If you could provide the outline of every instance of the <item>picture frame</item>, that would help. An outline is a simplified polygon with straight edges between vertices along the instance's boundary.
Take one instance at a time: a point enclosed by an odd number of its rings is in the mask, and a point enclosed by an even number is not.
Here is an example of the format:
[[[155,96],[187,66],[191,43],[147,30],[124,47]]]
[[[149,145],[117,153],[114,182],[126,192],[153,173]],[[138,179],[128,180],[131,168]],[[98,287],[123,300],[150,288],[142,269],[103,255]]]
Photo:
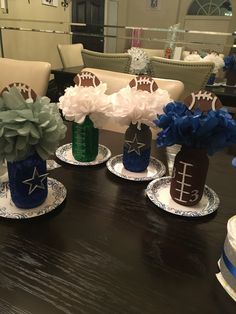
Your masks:
[[[58,0],[42,0],[42,5],[46,5],[56,7],[58,7]]]
[[[147,0],[147,8],[153,10],[160,10],[160,0]]]

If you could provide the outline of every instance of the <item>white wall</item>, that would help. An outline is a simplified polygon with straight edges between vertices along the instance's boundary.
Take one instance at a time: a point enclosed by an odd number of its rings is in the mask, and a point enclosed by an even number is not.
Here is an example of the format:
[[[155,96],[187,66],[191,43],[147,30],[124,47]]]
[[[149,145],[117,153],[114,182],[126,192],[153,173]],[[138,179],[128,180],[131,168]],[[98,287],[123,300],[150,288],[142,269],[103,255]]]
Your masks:
[[[160,9],[151,9],[148,5],[148,1],[129,0],[127,10],[127,26],[134,26],[158,28],[168,28],[172,25],[176,23],[177,11],[178,13],[179,0],[160,0]],[[168,33],[164,32],[148,31],[142,31],[142,37],[145,37],[146,39],[150,38],[150,40],[145,40],[141,41],[142,47],[153,48],[161,48],[165,45],[157,39],[165,39]],[[131,35],[131,32],[128,33]]]
[[[233,9],[233,18],[229,19],[210,18],[199,18],[186,16],[187,10],[192,0],[160,0],[160,10],[147,8],[148,0],[108,0],[105,2],[115,1],[117,5],[117,22],[119,26],[150,27],[163,28],[167,28],[172,25],[180,22],[182,28],[206,30],[216,30],[226,32],[230,32],[236,29],[236,1],[232,1]],[[53,29],[57,30],[68,31],[69,27],[71,12],[71,6],[65,10],[60,4],[61,0],[58,1],[59,5],[57,8],[46,6],[41,4],[41,0],[31,0],[29,5],[28,0],[8,0],[9,6],[9,14],[3,14],[0,10],[0,25],[5,26],[26,27],[40,29]],[[44,33],[3,30],[4,53],[6,57],[13,58],[33,60],[44,60],[50,62],[54,68],[62,66],[56,47],[58,43],[70,43],[71,39],[70,35],[60,35]],[[142,47],[151,48],[163,48],[165,44],[161,40],[166,40],[167,32],[143,31],[142,36],[148,40],[141,40]],[[131,40],[126,38],[131,36],[131,31],[124,28],[117,29],[116,52],[122,52],[129,48],[131,44]],[[180,40],[206,41],[207,43],[216,40],[214,37],[207,37],[192,35],[189,37],[180,36]],[[232,44],[232,37],[223,40],[217,37],[218,41],[228,44]],[[35,20],[53,21],[51,23],[45,23],[33,22]],[[33,20],[30,22],[23,22],[24,19]],[[14,19],[20,19],[23,21],[14,21]],[[12,19],[10,22],[5,19]],[[190,44],[188,48],[195,48],[190,46]],[[64,22],[60,24],[57,22]]]
[[[11,30],[2,30],[4,53],[4,57],[26,60],[37,60],[50,62],[54,68],[62,67],[57,50],[57,43],[69,43],[71,39],[69,35],[60,35],[45,33]],[[4,14],[0,10],[0,24],[1,26],[30,28],[47,30],[48,29],[53,29],[63,31],[68,31],[69,29],[68,23],[70,22],[70,8],[64,10],[64,8],[60,5],[61,1],[58,1],[60,6],[56,7],[47,6],[41,4],[41,0],[31,0],[30,4],[25,0],[8,0],[9,14]],[[51,23],[43,22],[34,22],[39,20],[46,21],[51,21]],[[14,19],[20,19],[23,21],[14,21]],[[32,21],[30,22],[23,22],[27,19]],[[58,22],[64,22],[63,24],[59,24]]]
[[[232,33],[232,27],[231,22],[232,20],[236,21],[236,6],[233,10],[235,13],[232,17],[206,16],[190,16],[186,15],[187,12],[192,0],[179,0],[179,14],[178,19],[181,23],[181,28],[188,30],[194,30],[215,32]],[[182,40],[186,42],[198,42],[205,43],[204,45],[192,44],[186,44],[185,46],[187,50],[192,49],[215,50],[219,52],[223,52],[227,53],[229,48],[225,49],[225,45],[233,41],[232,36],[207,35],[197,34],[188,34],[184,36],[183,35]]]

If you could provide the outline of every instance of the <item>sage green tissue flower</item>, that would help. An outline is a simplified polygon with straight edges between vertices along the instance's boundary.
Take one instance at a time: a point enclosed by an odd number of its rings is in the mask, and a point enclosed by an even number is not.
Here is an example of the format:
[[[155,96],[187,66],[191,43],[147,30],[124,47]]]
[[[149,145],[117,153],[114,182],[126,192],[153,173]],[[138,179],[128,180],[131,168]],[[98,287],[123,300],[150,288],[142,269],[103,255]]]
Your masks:
[[[50,99],[46,97],[39,97],[34,101],[30,99],[25,100],[19,91],[16,87],[12,87],[9,91],[5,91],[0,98],[0,160],[15,161],[24,159],[36,151],[40,157],[45,160],[54,153],[58,146],[60,141],[65,137],[66,128],[60,115],[57,105],[53,103],[50,103]]]

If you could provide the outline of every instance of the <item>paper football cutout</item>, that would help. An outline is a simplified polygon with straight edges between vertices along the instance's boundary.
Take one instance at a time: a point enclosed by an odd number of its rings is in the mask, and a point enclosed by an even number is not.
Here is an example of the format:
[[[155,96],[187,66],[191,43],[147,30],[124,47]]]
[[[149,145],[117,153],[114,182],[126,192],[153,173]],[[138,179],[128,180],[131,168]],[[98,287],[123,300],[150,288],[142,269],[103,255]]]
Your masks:
[[[147,76],[143,75],[145,76],[140,76],[136,77],[130,81],[129,85],[132,89],[133,87],[136,88],[138,90],[140,90],[147,91],[151,93],[157,90],[158,89],[158,85],[156,83],[151,77]]]
[[[91,86],[96,87],[99,85],[100,85],[100,81],[93,73],[86,71],[76,75],[74,79],[74,83],[78,86],[89,87]]]
[[[15,82],[13,83],[12,83],[7,86],[1,91],[0,96],[5,91],[10,91],[10,88],[15,87],[18,89],[25,100],[30,98],[34,100],[32,101],[35,101],[37,97],[37,95],[33,89],[27,85],[23,83]]]
[[[217,110],[221,108],[222,106],[222,104],[218,97],[213,93],[208,91],[201,90],[195,93],[192,93],[188,96],[186,97],[184,101],[185,105],[190,109],[188,110],[194,110],[198,108],[203,112],[207,112],[210,110]]]

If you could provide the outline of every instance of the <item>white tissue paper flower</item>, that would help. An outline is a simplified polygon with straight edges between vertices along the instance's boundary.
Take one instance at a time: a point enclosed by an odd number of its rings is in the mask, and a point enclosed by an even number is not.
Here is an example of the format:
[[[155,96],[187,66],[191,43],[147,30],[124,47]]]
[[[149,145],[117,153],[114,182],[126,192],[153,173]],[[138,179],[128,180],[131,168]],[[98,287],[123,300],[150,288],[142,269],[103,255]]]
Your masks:
[[[95,126],[101,128],[106,118],[106,112],[109,111],[110,104],[108,95],[105,94],[107,88],[107,84],[101,83],[95,87],[91,86],[87,87],[79,86],[70,87],[65,89],[65,94],[59,98],[59,107],[67,120],[75,122],[81,124],[84,122],[86,116],[89,115]]]
[[[158,115],[163,113],[163,107],[168,103],[172,101],[170,97],[168,92],[159,88],[154,92],[151,93],[147,91],[139,90],[127,86],[118,92],[111,95],[112,110],[109,112],[109,116],[113,118],[122,125],[137,124],[138,129],[140,129],[142,124],[155,127],[154,121]]]
[[[224,61],[222,57],[222,54],[221,56],[216,53],[212,52],[214,53],[211,53],[207,55],[203,58],[203,61],[209,62],[213,62],[215,66],[214,65],[213,73],[215,73],[216,74],[220,69],[224,67]]]
[[[189,61],[193,62],[191,61],[196,62],[203,61],[201,57],[198,53],[191,53],[187,55],[184,59],[184,61]]]

